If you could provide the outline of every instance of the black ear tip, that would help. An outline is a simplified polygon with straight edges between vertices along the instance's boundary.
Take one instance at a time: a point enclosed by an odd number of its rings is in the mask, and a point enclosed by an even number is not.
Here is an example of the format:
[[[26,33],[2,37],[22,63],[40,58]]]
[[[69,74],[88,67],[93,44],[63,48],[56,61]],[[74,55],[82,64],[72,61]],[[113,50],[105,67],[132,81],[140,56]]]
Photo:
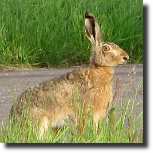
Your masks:
[[[90,18],[90,13],[86,12],[85,14],[85,18]]]
[[[85,12],[85,18],[90,18],[95,19],[94,15],[90,14],[92,13],[87,12],[86,14]]]

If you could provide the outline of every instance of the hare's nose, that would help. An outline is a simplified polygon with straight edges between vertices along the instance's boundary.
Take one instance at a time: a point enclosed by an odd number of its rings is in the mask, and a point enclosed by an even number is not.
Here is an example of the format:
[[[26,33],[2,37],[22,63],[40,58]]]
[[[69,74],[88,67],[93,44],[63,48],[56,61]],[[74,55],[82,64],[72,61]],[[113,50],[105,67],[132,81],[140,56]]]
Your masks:
[[[129,59],[127,57],[123,57],[123,60],[126,61]]]

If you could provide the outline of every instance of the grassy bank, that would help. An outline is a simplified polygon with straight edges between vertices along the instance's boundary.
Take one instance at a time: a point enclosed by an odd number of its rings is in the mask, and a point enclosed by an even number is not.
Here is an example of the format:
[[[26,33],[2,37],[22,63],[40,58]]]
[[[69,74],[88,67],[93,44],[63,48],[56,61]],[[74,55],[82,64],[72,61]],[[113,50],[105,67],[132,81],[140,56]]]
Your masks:
[[[54,1],[46,0],[0,0],[0,7],[1,12],[0,21],[0,65],[15,66],[19,66],[23,65],[30,66],[37,66],[41,67],[46,66],[52,67],[76,65],[82,64],[89,60],[91,52],[91,48],[89,40],[87,40],[84,30],[84,16],[86,12],[90,12],[95,15],[101,26],[103,33],[104,41],[109,41],[117,44],[127,51],[130,56],[129,63],[142,63],[143,53],[143,0],[138,0],[134,1],[128,0],[99,0],[95,1],[89,0],[58,0]]]

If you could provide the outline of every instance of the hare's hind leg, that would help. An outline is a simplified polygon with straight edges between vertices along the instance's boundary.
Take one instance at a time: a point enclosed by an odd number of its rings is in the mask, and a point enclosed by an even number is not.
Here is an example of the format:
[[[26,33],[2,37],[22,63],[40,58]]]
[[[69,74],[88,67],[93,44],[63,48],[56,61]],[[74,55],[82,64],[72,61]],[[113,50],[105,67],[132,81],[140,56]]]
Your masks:
[[[40,128],[40,132],[39,137],[41,140],[44,134],[44,131],[45,133],[48,129],[50,122],[48,117],[47,116],[43,116]]]

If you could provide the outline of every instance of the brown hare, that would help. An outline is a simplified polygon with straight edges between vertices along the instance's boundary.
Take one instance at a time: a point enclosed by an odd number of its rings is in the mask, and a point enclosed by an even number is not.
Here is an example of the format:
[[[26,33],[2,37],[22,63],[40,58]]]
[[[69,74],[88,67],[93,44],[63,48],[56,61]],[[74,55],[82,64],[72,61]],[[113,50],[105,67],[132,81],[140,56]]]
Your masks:
[[[97,131],[99,120],[104,118],[108,112],[112,99],[112,82],[114,71],[112,67],[121,65],[125,63],[129,58],[128,54],[122,49],[114,43],[107,42],[103,42],[101,30],[99,25],[97,21],[93,15],[89,13],[85,13],[85,28],[86,34],[92,45],[92,55],[90,59],[90,65],[88,69],[80,69],[64,75],[59,78],[47,81],[36,86],[32,87],[25,91],[13,106],[13,112],[15,121],[17,121],[21,115],[23,118],[23,123],[27,116],[31,118],[33,124],[37,125],[39,119],[40,129],[40,135],[42,136],[45,130],[47,130],[50,125],[53,128],[58,128],[63,126],[66,119],[72,119],[78,124],[82,119],[82,127],[84,127],[86,120],[87,116],[91,116],[91,112],[92,114],[94,123]],[[78,112],[78,104],[83,106],[81,120],[80,118]]]

